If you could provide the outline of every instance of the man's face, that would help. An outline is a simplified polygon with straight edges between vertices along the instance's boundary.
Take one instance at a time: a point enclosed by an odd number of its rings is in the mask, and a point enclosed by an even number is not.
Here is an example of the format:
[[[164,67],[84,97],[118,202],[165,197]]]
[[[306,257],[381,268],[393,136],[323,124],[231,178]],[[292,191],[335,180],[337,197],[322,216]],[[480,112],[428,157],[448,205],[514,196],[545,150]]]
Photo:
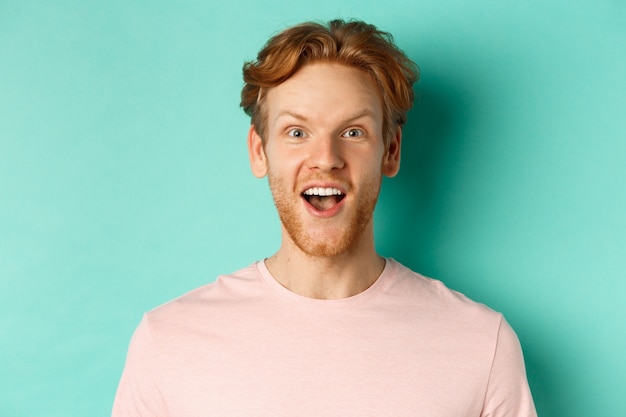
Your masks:
[[[394,176],[399,166],[400,129],[392,140],[387,153],[384,146],[382,134],[383,118],[382,100],[376,84],[366,72],[338,64],[316,63],[306,65],[285,82],[268,90],[266,97],[267,124],[265,145],[261,144],[261,140],[252,129],[249,140],[251,162],[254,174],[260,177],[268,174],[270,186],[283,227],[284,236],[310,256],[332,257],[349,252],[365,239],[371,239],[373,235],[372,215],[380,189],[382,175]]]

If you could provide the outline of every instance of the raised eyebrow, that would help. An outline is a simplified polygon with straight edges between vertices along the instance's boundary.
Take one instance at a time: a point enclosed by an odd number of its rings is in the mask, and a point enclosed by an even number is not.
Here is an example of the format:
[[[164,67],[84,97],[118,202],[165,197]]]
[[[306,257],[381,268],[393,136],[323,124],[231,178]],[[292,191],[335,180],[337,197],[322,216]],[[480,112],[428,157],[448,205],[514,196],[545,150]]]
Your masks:
[[[364,117],[375,117],[375,112],[370,109],[364,109],[354,115],[347,118],[344,122],[345,123],[349,123]]]
[[[308,117],[299,113],[294,112],[290,110],[286,110],[281,112],[276,116],[276,120],[277,120],[285,116],[289,116],[296,119],[304,121],[308,121]]]
[[[349,123],[355,120],[365,117],[374,117],[376,113],[372,110],[367,108],[358,112],[353,115],[346,118],[342,123]],[[276,116],[276,120],[280,119],[280,118],[285,116],[289,116],[302,121],[306,122],[310,119],[308,117],[302,114],[290,110],[286,110],[281,112]]]

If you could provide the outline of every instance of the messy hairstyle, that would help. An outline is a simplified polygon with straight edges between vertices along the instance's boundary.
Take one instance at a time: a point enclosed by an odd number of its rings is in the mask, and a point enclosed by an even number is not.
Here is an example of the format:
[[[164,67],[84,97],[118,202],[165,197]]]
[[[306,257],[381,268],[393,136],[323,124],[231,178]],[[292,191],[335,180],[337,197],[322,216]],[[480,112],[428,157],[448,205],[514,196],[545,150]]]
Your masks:
[[[244,86],[241,93],[241,106],[251,118],[251,122],[262,139],[266,141],[266,112],[264,101],[266,89],[277,86],[291,77],[304,65],[315,62],[324,62],[337,63],[360,69],[371,75],[379,87],[383,102],[383,137],[387,146],[397,127],[405,124],[408,110],[412,107],[414,95],[413,86],[419,76],[419,69],[393,42],[392,34],[378,30],[375,26],[360,21],[331,20],[327,25],[311,22],[303,23],[287,29],[272,37],[258,54],[256,61],[246,62],[243,67]]]

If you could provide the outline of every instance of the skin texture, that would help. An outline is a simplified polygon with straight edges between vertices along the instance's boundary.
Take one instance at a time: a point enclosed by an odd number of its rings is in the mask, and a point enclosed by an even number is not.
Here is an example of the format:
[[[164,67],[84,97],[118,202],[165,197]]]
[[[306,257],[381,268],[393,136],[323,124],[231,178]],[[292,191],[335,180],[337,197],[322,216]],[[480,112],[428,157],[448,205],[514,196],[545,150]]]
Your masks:
[[[377,85],[368,74],[358,69],[332,63],[313,63],[305,66],[285,82],[267,91],[267,136],[264,142],[252,127],[248,137],[249,155],[253,173],[258,177],[268,176],[271,190],[282,224],[282,243],[278,252],[265,262],[276,279],[289,289],[304,296],[316,298],[341,298],[357,294],[370,286],[378,277],[384,266],[384,260],[375,253],[373,234],[373,212],[380,189],[382,175],[394,176],[399,170],[401,131],[399,127],[386,150],[382,135],[383,118],[382,101]],[[323,203],[309,202],[301,194],[310,187],[335,188],[342,191],[343,197],[326,199]]]

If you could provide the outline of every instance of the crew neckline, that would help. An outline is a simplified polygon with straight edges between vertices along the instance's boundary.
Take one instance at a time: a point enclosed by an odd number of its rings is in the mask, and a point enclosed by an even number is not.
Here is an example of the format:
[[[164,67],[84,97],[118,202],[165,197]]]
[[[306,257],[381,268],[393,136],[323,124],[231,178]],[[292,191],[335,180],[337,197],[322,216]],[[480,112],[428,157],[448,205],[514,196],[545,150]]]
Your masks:
[[[275,294],[287,301],[301,305],[318,306],[342,306],[362,303],[372,298],[379,293],[381,289],[385,287],[396,268],[396,262],[391,258],[385,258],[385,265],[382,272],[373,284],[365,290],[359,293],[349,297],[337,299],[319,299],[307,297],[296,293],[285,287],[275,279],[265,264],[265,259],[256,262],[255,266],[261,278],[270,288]]]

